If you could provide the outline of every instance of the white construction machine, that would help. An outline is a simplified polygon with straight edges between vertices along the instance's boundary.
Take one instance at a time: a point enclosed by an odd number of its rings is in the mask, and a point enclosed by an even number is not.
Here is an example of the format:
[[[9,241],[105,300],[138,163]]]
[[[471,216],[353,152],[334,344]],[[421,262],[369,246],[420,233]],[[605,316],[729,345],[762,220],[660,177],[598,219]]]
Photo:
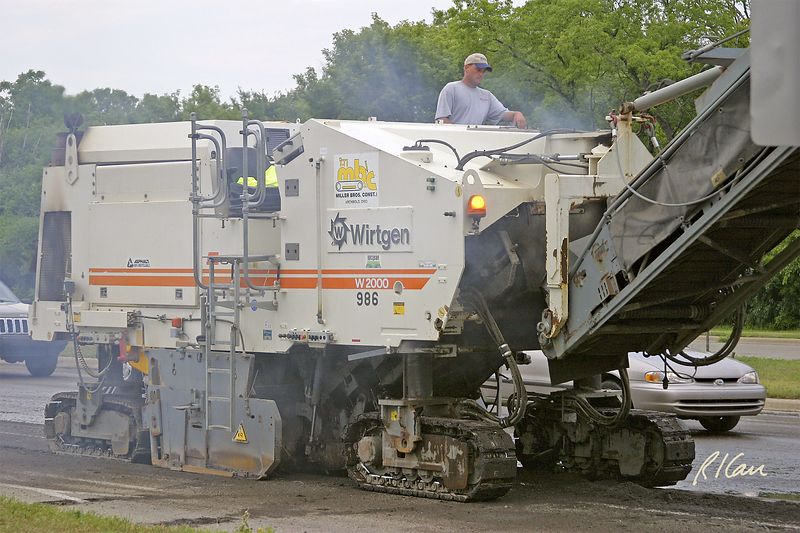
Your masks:
[[[175,123],[90,127],[81,135],[71,130],[58,161],[44,170],[36,298],[31,314],[35,339],[72,338],[81,379],[78,391],[56,394],[46,408],[45,434],[56,453],[99,455],[188,471],[264,477],[278,467],[313,465],[325,470],[347,469],[351,478],[368,490],[462,501],[497,498],[509,490],[519,461],[651,486],[672,484],[687,477],[694,455],[694,441],[674,416],[632,409],[625,371],[628,351],[645,351],[669,364],[705,364],[730,353],[730,345],[708,360],[694,360],[680,352],[694,337],[733,313],[740,330],[744,300],[800,252],[800,239],[769,261],[763,258],[798,227],[800,188],[798,146],[758,146],[750,139],[750,54],[745,50],[710,48],[691,58],[712,65],[705,72],[619,108],[606,132],[524,131],[504,127],[314,120],[299,124],[205,120]],[[698,117],[655,157],[635,133],[651,128],[645,109],[708,84],[697,103]],[[524,349],[544,349],[554,382],[574,381],[574,389],[545,397],[527,397],[516,366],[525,362]],[[518,386],[505,417],[486,410],[477,395],[481,384],[505,364]],[[621,368],[623,392],[599,390],[599,374]],[[277,165],[278,187],[267,187],[261,178],[269,165]],[[81,351],[97,345],[99,368],[88,366]]]

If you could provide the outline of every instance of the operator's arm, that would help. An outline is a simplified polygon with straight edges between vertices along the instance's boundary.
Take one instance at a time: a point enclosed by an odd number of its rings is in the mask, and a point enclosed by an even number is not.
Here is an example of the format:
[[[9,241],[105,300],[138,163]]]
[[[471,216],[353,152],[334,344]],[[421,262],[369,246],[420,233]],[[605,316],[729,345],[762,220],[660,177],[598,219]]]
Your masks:
[[[452,87],[446,84],[441,91],[438,99],[436,112],[435,115],[435,120],[440,120],[445,123],[452,123],[451,117],[452,115],[454,100],[454,93]]]
[[[510,111],[510,110],[503,113],[502,118],[503,121],[511,122],[518,128],[523,129],[527,128],[527,123],[526,119],[522,113],[518,111]]]

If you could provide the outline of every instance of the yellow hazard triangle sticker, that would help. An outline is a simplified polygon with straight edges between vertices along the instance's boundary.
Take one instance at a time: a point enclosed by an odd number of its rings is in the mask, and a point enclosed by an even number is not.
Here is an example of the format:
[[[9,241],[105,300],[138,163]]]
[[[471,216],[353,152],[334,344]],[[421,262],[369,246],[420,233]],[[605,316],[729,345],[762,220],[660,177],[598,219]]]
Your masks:
[[[247,437],[242,423],[240,423],[237,431],[232,440],[236,442],[245,443],[247,443]]]

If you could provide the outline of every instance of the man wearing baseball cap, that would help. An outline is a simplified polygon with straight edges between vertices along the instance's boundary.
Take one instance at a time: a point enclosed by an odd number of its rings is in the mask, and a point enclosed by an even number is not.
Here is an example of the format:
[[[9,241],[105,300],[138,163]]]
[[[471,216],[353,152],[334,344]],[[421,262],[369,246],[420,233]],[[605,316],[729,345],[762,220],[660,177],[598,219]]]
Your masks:
[[[496,124],[502,121],[512,122],[518,128],[527,128],[527,121],[521,112],[508,110],[491,92],[479,87],[486,72],[492,70],[485,55],[478,53],[473,53],[466,58],[464,64],[464,75],[462,80],[451,82],[445,85],[439,96],[436,112],[436,120],[448,123],[476,125],[488,124]]]

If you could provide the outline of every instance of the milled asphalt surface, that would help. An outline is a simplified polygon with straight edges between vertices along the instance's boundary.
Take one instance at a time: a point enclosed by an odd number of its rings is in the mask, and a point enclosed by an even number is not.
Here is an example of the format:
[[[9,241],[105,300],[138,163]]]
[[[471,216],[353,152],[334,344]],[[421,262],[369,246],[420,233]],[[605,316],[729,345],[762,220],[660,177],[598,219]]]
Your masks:
[[[23,365],[0,364],[0,494],[28,501],[48,502],[107,515],[128,517],[139,523],[182,524],[235,532],[246,509],[250,515],[251,527],[273,527],[277,531],[353,531],[364,530],[434,532],[455,530],[516,531],[667,531],[752,530],[775,529],[800,530],[800,463],[796,451],[800,436],[800,401],[770,399],[762,416],[745,418],[730,434],[714,436],[700,429],[695,421],[686,421],[696,442],[695,471],[674,489],[647,489],[628,483],[590,483],[574,477],[522,472],[510,493],[495,503],[459,504],[385,495],[358,491],[347,478],[284,472],[263,482],[198,475],[101,459],[57,456],[49,453],[42,434],[43,406],[53,392],[76,389],[75,359],[63,356],[53,377],[31,378]],[[732,465],[762,466],[766,475],[726,477],[724,466],[718,475],[717,469],[727,454],[729,463],[737,454],[742,454]],[[720,456],[706,468],[706,477],[693,480],[703,462],[709,460],[716,451]],[[778,497],[795,501],[766,500]]]

